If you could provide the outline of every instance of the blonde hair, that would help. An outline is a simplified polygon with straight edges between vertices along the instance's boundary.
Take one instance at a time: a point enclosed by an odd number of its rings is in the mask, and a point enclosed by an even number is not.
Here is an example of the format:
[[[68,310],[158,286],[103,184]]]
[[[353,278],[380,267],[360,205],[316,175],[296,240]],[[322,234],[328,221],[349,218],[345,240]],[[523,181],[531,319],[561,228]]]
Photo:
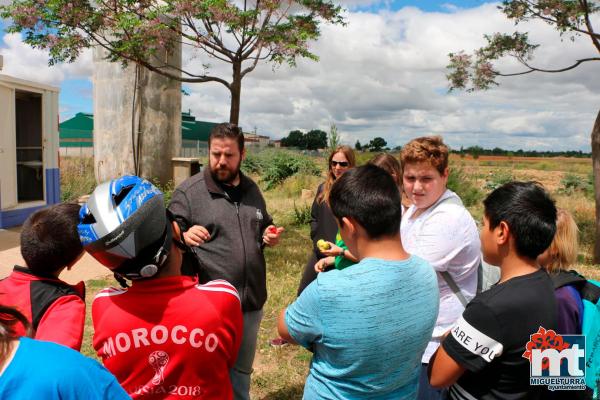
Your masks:
[[[443,142],[442,136],[429,136],[427,137],[421,137],[412,140],[402,148],[401,155],[401,163],[403,167],[408,163],[417,163],[426,162],[435,168],[442,176],[448,165],[449,149]]]
[[[565,270],[571,266],[576,262],[578,253],[578,227],[571,214],[565,209],[557,209],[556,232],[553,240],[548,249],[547,249],[549,260],[545,268],[549,273],[558,272],[561,270]]]
[[[396,185],[400,188],[402,184],[402,174],[400,162],[392,155],[388,153],[380,153],[371,159],[368,163],[369,164],[377,166],[381,168],[390,174],[395,181]]]
[[[331,163],[333,156],[339,152],[343,153],[349,164],[349,168],[355,167],[356,163],[354,151],[351,147],[345,145],[341,145],[331,152],[328,158],[327,163],[327,178],[325,182],[323,191],[321,192],[317,198],[317,203],[322,203],[328,199],[331,188],[336,178],[332,172]]]

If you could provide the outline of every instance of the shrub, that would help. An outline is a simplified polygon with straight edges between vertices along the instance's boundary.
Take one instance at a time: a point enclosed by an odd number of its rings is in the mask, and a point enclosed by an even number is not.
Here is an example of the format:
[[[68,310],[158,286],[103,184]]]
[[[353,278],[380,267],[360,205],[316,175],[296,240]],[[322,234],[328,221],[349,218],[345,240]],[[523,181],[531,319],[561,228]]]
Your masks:
[[[513,174],[509,171],[502,170],[498,170],[493,173],[491,172],[485,184],[484,185],[484,189],[491,192],[504,184],[515,180]]]
[[[483,194],[475,184],[474,180],[463,170],[462,166],[451,168],[448,179],[447,186],[450,190],[454,191],[461,199],[464,205],[468,207],[475,205],[483,198]]]
[[[582,193],[588,196],[593,196],[593,175],[589,175],[587,179],[577,175],[571,173],[567,173],[563,178],[560,183],[559,192],[566,194],[571,195],[575,193]]]
[[[292,225],[302,225],[309,224],[311,220],[311,207],[309,204],[305,204],[298,206],[294,203],[292,214]]]
[[[244,161],[242,162],[241,169],[244,174],[260,174],[262,170],[262,160],[260,156],[256,154],[247,152]]]
[[[262,174],[262,181],[265,185],[266,190],[273,189],[287,178],[296,174],[313,175],[317,176],[320,175],[320,170],[311,158],[288,152],[280,152],[268,153],[263,163]]]

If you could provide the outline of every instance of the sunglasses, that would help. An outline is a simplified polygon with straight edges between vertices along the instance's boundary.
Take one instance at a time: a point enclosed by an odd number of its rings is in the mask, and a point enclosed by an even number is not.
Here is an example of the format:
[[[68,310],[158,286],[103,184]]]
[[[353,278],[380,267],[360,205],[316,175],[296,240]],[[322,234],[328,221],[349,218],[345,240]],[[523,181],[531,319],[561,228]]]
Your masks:
[[[330,163],[331,166],[334,167],[338,165],[341,167],[347,167],[349,166],[349,162],[345,161],[341,162],[335,161],[332,160]]]

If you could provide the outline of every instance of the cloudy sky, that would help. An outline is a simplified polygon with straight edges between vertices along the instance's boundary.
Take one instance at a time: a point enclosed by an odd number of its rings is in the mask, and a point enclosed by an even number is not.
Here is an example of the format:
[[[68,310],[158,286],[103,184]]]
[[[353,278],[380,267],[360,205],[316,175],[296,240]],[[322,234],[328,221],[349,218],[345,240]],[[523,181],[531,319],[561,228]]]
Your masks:
[[[240,124],[245,129],[280,138],[292,130],[328,129],[332,122],[336,124],[344,142],[352,145],[359,139],[363,144],[376,136],[384,137],[390,146],[401,145],[416,136],[439,134],[453,147],[476,145],[488,148],[555,150],[590,150],[589,135],[600,106],[600,61],[560,74],[542,74],[500,79],[501,87],[485,92],[471,93],[449,92],[445,77],[448,53],[460,50],[472,51],[484,44],[483,33],[512,32],[515,28],[497,9],[497,4],[474,0],[448,1],[353,0],[344,2],[347,26],[322,26],[322,38],[311,47],[321,61],[300,61],[297,67],[262,65],[243,80]],[[4,55],[4,74],[61,86],[60,120],[70,119],[76,112],[91,112],[93,107],[91,76],[93,67],[89,51],[75,63],[47,67],[47,53],[29,48],[18,36],[1,32],[0,37],[0,54]],[[574,41],[563,39],[548,26],[538,23],[519,25],[520,31],[529,31],[533,41],[542,44],[533,63],[541,67],[562,67],[579,58],[599,56],[589,40],[580,37]],[[219,122],[229,119],[229,93],[220,83],[185,85],[190,95],[183,98],[183,111],[191,110],[196,119]],[[505,71],[518,71],[514,63],[507,61],[503,65]],[[226,66],[220,67],[213,61],[214,72],[228,74]],[[187,54],[183,63],[199,62]],[[594,21],[600,28],[600,18]]]

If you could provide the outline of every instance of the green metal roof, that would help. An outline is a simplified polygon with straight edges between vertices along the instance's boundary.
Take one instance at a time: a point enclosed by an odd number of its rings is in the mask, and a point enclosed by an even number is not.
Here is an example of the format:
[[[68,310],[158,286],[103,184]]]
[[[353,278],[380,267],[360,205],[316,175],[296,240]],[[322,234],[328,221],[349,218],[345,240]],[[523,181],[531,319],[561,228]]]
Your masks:
[[[93,139],[93,114],[85,113],[77,113],[74,117],[59,124],[60,147],[92,147]],[[211,130],[217,123],[202,121],[198,121],[188,112],[182,112],[181,131],[183,140],[195,140],[203,142],[207,142]]]

